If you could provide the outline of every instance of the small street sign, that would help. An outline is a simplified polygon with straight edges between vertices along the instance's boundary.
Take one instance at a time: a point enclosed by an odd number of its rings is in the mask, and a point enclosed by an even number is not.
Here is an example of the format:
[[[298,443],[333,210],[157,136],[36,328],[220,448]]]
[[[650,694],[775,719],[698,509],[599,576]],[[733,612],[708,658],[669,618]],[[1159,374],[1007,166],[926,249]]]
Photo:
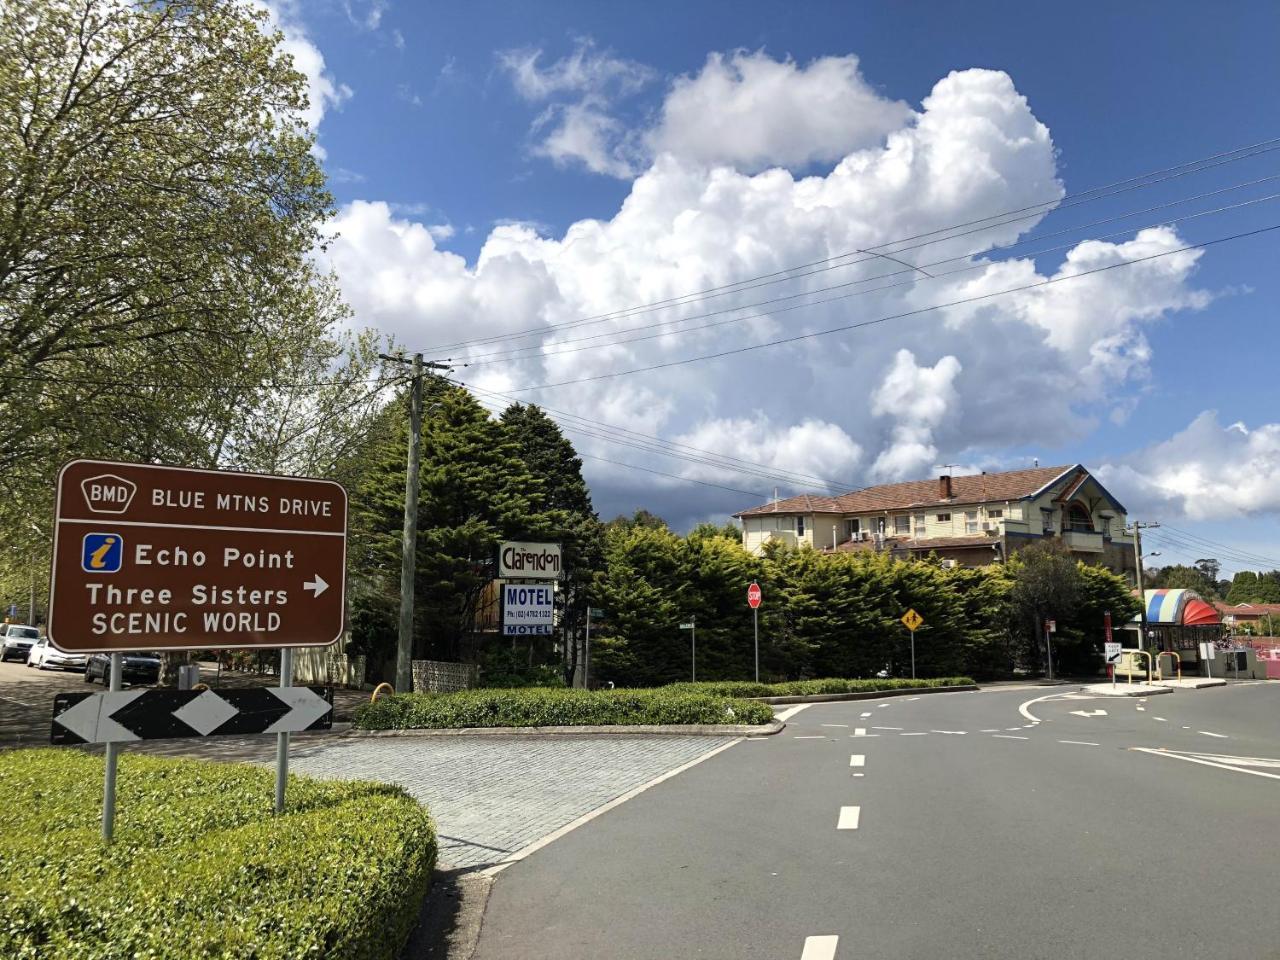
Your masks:
[[[157,739],[236,735],[270,734],[331,729],[333,688],[294,686],[200,691],[191,690],[147,689],[101,693],[62,693],[55,696],[51,740],[52,744],[118,743]]]
[[[1104,653],[1105,663],[1109,665],[1114,665],[1119,664],[1122,656],[1122,645],[1117,642],[1106,642],[1104,646]]]
[[[1046,620],[1046,628],[1047,632],[1052,633],[1056,632],[1056,620]]]
[[[686,630],[693,630],[695,625],[693,622],[687,622],[679,624],[679,629]]]
[[[752,582],[747,591],[747,601],[750,608],[754,610],[760,606],[762,601],[762,592],[760,587],[757,582]]]
[[[909,609],[901,618],[901,622],[906,626],[908,630],[914,632],[923,624],[924,618],[917,612],[913,609]]]
[[[133,463],[73,460],[58,473],[52,571],[47,633],[58,650],[77,652],[324,646],[338,641],[344,629],[347,496],[342,486],[332,481]]]
[[[588,613],[591,618],[597,621],[601,621],[605,619],[605,612],[602,608],[590,607]]]

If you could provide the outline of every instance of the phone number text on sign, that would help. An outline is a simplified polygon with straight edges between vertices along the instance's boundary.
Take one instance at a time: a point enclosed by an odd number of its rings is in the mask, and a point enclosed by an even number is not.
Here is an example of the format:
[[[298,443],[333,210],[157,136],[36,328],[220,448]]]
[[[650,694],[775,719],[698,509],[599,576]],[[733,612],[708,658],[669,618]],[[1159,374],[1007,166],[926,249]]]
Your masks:
[[[554,589],[549,585],[503,584],[503,634],[508,636],[551,635],[553,631],[554,601]]]

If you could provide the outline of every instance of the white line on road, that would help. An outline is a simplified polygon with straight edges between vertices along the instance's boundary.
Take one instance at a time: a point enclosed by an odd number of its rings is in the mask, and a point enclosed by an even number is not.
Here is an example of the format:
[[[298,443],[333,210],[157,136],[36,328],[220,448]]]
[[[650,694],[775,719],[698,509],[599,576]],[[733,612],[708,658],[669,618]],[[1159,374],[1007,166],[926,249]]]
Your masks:
[[[820,725],[824,727],[837,728],[848,728],[849,724],[839,724],[828,723]]]
[[[666,772],[596,808],[513,853],[503,861],[479,872],[485,876],[495,876],[507,867],[526,858],[533,853],[583,825],[657,785],[732,747],[745,738],[735,737],[686,763]]]
[[[5,697],[0,697],[0,700],[4,700],[10,702],[19,704],[28,707],[33,707],[37,706],[37,705],[18,700],[13,698]]]
[[[1161,717],[1152,715],[1154,716],[1151,718],[1161,722],[1167,722],[1166,718]]]
[[[1197,733],[1208,736],[1216,738],[1221,738],[1225,739],[1229,736],[1220,734],[1201,730]]]
[[[1239,766],[1212,761],[1198,757],[1186,756],[1160,749],[1146,748],[1129,748],[1135,751],[1168,758],[1176,759],[1251,775],[1280,780],[1280,774],[1268,773],[1264,771],[1249,769]]]
[[[839,937],[834,935],[806,936],[801,960],[834,960]]]
[[[853,777],[863,777],[865,773],[859,772],[857,772],[852,774]]]
[[[1190,729],[1190,727],[1186,725],[1184,725],[1183,727],[1182,725],[1182,729],[1186,730]]]
[[[926,732],[905,732],[899,735],[902,736],[925,736],[929,734]]]
[[[868,711],[860,714],[861,719],[862,718],[867,718],[871,716],[872,715],[870,711]]]
[[[774,715],[776,720],[784,721],[815,704],[809,703],[805,703],[792,706]]]
[[[878,708],[884,708],[890,705],[891,704],[885,703],[877,704]]]
[[[913,701],[920,699],[918,696],[908,697],[907,700],[908,702]]]
[[[793,737],[793,739],[826,739],[826,737],[821,735],[801,735]]]
[[[999,731],[999,728],[987,728],[982,730],[979,732],[986,733],[995,733]]]
[[[1009,734],[995,734],[992,738],[998,738],[1020,740],[1029,740],[1029,737]]]
[[[872,729],[880,730],[899,731],[903,730],[904,728],[892,726],[873,726]]]
[[[932,730],[929,732],[941,734],[960,735],[965,735],[967,731],[945,730]]]
[[[855,830],[859,828],[860,812],[860,806],[842,806],[840,810],[837,829],[842,830]]]
[[[1016,731],[1024,728],[1021,726],[1013,726],[1015,727],[1004,728],[1008,731]]]
[[[1029,707],[1033,704],[1048,700],[1059,698],[1063,696],[1061,693],[1054,693],[1032,699],[1025,702],[1019,706],[1019,713],[1025,718],[1030,721],[1038,721],[1039,719],[1029,711]]]
[[[850,767],[865,767],[865,755],[857,754],[853,754],[850,758]]]
[[[1069,740],[1059,740],[1058,742],[1063,744],[1084,745],[1098,746],[1100,744],[1096,742]]]
[[[861,737],[866,736],[866,728],[858,727],[851,736],[857,737]]]
[[[1145,711],[1145,707],[1141,706],[1137,706],[1136,709],[1139,712],[1143,712]]]

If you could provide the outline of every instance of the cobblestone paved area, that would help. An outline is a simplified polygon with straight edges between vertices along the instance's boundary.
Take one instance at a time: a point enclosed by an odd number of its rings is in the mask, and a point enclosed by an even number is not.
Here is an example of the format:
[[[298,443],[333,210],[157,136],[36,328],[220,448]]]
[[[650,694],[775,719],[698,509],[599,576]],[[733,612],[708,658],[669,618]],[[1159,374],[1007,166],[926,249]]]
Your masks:
[[[623,736],[565,737],[483,737],[346,739],[310,749],[291,764],[291,771],[323,777],[379,779],[400,784],[428,805],[438,825],[441,862],[460,867],[486,867],[618,796],[725,743],[724,737]]]

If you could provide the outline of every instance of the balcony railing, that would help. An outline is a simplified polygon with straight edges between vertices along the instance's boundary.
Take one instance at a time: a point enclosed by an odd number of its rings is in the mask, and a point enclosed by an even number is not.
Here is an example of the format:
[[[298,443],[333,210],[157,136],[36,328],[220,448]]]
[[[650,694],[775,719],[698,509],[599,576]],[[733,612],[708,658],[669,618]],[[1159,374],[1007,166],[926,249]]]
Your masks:
[[[1081,552],[1092,552],[1101,553],[1103,549],[1103,537],[1101,533],[1095,531],[1067,528],[1062,535],[1063,540],[1070,550]]]

